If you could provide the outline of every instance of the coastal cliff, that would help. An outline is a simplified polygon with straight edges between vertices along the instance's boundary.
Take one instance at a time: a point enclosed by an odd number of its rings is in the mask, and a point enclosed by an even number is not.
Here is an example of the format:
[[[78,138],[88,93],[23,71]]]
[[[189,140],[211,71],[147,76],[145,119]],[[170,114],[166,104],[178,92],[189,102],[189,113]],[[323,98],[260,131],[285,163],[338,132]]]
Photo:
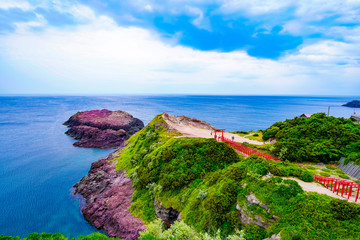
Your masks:
[[[115,168],[115,163],[113,160],[115,153],[110,155],[106,158],[104,158],[92,163],[91,167],[87,175],[74,185],[74,194],[81,194],[87,203],[81,210],[84,216],[84,218],[97,228],[103,230],[111,237],[118,237],[126,239],[138,239],[139,235],[139,231],[145,230],[145,226],[142,220],[133,216],[129,210],[131,202],[131,197],[134,191],[131,179],[127,178],[124,171],[117,171]]]
[[[80,141],[74,143],[74,146],[92,148],[117,148],[122,144],[132,135],[144,127],[144,125],[142,121],[123,111],[111,111],[105,109],[101,110],[96,110],[79,112],[70,117],[64,124],[71,127],[64,133]]]

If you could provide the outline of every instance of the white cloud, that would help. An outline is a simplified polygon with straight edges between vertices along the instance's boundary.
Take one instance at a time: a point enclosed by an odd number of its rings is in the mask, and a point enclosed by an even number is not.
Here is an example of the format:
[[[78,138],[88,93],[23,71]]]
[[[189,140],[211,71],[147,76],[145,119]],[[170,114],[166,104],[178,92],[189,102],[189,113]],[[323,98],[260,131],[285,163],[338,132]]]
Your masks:
[[[23,0],[0,0],[0,9],[4,9],[7,10],[13,8],[19,8],[25,11],[27,11],[33,9],[32,7],[27,1]]]
[[[302,1],[294,0],[223,0],[220,9],[221,12],[226,13],[237,13],[238,11],[242,11],[250,15],[256,15],[270,14],[282,11],[286,9],[293,8],[295,11],[295,15],[299,20],[307,22],[312,21],[319,21],[327,17],[336,15],[338,17],[338,21],[343,22],[351,22],[360,20],[360,0],[300,0]],[[289,14],[285,12],[282,14]]]
[[[20,72],[27,74],[29,78],[41,81],[41,86],[47,85],[50,93],[70,93],[74,92],[91,93],[189,93],[247,94],[352,94],[360,87],[357,81],[359,64],[356,60],[360,48],[356,41],[352,44],[333,41],[325,41],[314,44],[308,44],[302,47],[296,55],[289,55],[277,61],[252,58],[244,51],[225,53],[209,51],[205,52],[181,46],[174,46],[163,43],[156,33],[137,27],[119,27],[111,18],[104,16],[96,16],[89,8],[79,6],[74,8],[70,8],[72,13],[80,18],[87,19],[89,23],[66,29],[60,29],[47,26],[43,32],[34,32],[24,28],[8,35],[0,36],[0,58],[4,59]],[[333,92],[320,92],[323,86],[327,86],[329,80],[335,81],[342,76],[347,76],[341,82],[337,81],[339,86],[334,86]],[[36,92],[38,87],[35,82],[30,92]],[[343,85],[348,86],[352,84],[358,87],[342,89]],[[342,65],[338,65],[340,60]]]
[[[270,13],[278,11],[291,5],[292,1],[290,0],[223,0],[223,3],[220,9],[222,11],[226,13],[233,13],[242,10],[252,15],[258,15]]]

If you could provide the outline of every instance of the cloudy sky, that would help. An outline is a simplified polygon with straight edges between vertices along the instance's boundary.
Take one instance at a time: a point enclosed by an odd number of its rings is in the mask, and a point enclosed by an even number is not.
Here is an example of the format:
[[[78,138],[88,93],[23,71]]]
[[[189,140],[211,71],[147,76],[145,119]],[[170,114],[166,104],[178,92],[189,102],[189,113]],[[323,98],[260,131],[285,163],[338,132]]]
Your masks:
[[[147,0],[0,0],[0,94],[171,94],[294,95],[357,95],[360,91],[360,0],[175,0],[161,1]]]

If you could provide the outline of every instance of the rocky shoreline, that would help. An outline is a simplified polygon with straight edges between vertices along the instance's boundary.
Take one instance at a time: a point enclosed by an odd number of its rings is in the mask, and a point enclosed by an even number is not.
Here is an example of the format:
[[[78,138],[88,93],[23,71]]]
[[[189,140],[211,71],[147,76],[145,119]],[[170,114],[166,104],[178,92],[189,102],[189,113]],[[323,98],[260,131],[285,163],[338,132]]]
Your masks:
[[[141,219],[135,217],[130,213],[129,208],[131,203],[131,199],[134,189],[133,190],[131,179],[127,178],[124,171],[117,171],[115,167],[115,161],[112,161],[118,150],[104,158],[92,163],[91,167],[87,175],[82,178],[79,182],[74,185],[74,194],[81,194],[85,200],[86,204],[81,210],[86,220],[98,229],[104,230],[109,237],[118,237],[126,239],[138,239],[139,235],[139,231],[143,231],[146,227]]]
[[[70,128],[64,133],[80,141],[74,143],[74,146],[90,148],[117,148],[127,140],[132,135],[144,127],[144,123],[139,119],[134,117],[128,113],[123,111],[111,111],[105,109],[101,110],[96,110],[79,112],[70,117],[64,124]]]

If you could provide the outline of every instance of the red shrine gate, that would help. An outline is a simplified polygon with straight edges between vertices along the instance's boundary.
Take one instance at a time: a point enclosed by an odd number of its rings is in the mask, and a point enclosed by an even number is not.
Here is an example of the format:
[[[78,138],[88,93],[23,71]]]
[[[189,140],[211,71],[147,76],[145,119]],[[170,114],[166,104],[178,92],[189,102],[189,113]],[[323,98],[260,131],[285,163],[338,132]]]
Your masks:
[[[213,129],[214,133],[214,137],[217,141],[218,139],[217,140],[218,137],[221,138],[221,141],[224,141],[224,131],[227,129],[214,129],[216,128]],[[218,134],[216,133],[221,133],[221,137],[216,135]]]
[[[255,154],[259,156],[267,159],[271,159],[277,161],[279,160],[277,159],[272,156],[271,155],[260,152],[259,152],[244,145],[240,143],[234,141],[234,139],[231,140],[225,137],[224,136],[224,131],[227,129],[214,129],[216,128],[213,129],[214,133],[214,137],[217,141],[221,141],[232,147],[239,153],[245,156],[246,157],[250,156],[251,154]],[[219,133],[219,135],[216,134]],[[221,137],[220,135],[221,132]]]

